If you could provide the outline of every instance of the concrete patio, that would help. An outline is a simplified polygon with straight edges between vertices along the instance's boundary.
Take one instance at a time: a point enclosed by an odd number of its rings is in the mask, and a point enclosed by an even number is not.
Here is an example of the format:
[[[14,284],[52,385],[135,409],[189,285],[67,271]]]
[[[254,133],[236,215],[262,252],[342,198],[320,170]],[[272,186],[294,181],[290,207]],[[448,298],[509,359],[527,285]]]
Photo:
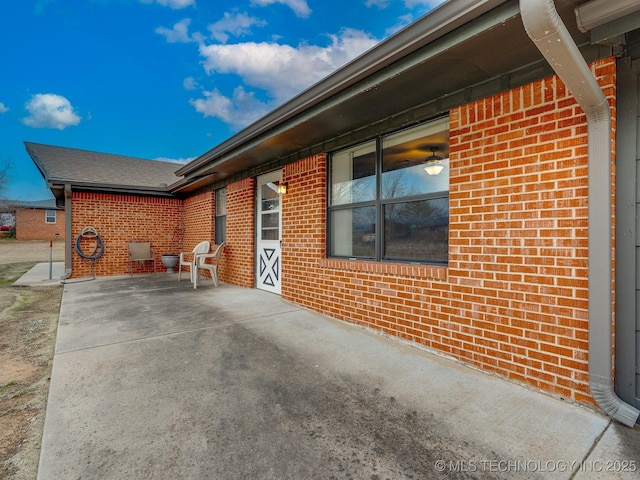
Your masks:
[[[165,479],[454,478],[637,478],[640,467],[640,428],[629,429],[592,410],[535,392],[360,328],[326,318],[293,305],[272,294],[223,284],[216,289],[209,282],[195,291],[188,280],[179,283],[173,274],[66,282],[64,289],[38,477],[42,479]]]

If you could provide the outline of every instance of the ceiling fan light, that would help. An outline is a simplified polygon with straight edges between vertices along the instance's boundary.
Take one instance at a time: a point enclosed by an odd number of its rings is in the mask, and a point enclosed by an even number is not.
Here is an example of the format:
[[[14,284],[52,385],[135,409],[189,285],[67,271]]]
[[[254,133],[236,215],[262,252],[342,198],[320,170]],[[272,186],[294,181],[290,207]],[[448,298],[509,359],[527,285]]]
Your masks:
[[[424,166],[424,170],[430,175],[437,175],[441,173],[445,166],[441,161],[443,157],[436,155],[436,151],[438,151],[438,147],[432,146],[430,149],[432,153],[431,156],[426,158]]]
[[[429,163],[425,165],[424,170],[430,175],[437,175],[441,173],[444,168],[444,164],[443,166],[439,161],[434,161],[436,162],[429,162]]]

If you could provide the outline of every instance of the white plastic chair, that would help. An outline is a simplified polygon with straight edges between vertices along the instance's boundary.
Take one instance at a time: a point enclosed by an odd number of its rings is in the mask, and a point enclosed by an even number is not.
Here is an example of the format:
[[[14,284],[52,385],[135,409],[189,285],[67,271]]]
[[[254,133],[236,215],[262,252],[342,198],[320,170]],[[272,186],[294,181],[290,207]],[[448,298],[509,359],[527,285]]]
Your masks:
[[[209,252],[210,246],[210,241],[202,241],[194,247],[194,249],[190,252],[181,252],[179,255],[179,270],[178,281],[182,280],[181,279],[181,274],[183,267],[188,267],[190,272],[190,276],[191,282],[195,282],[194,281],[196,274],[196,270],[195,266],[196,258],[198,254],[204,254]]]
[[[221,245],[214,245],[214,251],[210,253],[200,254],[196,254],[196,273],[194,279],[194,289],[196,289],[198,285],[198,281],[200,277],[200,270],[208,270],[211,276],[215,287],[218,287],[219,282],[218,281],[217,270],[224,245],[224,241]],[[213,258],[213,263],[207,263],[207,259]]]

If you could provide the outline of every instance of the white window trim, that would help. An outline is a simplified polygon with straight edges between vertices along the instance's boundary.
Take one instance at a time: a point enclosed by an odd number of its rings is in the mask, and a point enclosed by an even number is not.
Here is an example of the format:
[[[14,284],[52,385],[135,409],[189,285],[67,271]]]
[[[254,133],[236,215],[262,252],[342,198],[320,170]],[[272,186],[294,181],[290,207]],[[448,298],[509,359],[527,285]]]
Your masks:
[[[56,224],[57,222],[57,211],[55,210],[46,210],[45,213],[45,223],[48,224]],[[53,221],[51,221],[51,214],[53,218]]]

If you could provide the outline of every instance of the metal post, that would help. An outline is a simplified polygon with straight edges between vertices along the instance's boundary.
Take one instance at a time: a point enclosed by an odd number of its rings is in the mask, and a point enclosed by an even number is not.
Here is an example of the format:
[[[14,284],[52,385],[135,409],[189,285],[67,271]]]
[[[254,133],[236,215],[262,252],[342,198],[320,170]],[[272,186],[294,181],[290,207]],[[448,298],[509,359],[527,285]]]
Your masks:
[[[52,280],[52,258],[53,244],[52,240],[50,240],[50,244],[49,261],[49,280]]]

